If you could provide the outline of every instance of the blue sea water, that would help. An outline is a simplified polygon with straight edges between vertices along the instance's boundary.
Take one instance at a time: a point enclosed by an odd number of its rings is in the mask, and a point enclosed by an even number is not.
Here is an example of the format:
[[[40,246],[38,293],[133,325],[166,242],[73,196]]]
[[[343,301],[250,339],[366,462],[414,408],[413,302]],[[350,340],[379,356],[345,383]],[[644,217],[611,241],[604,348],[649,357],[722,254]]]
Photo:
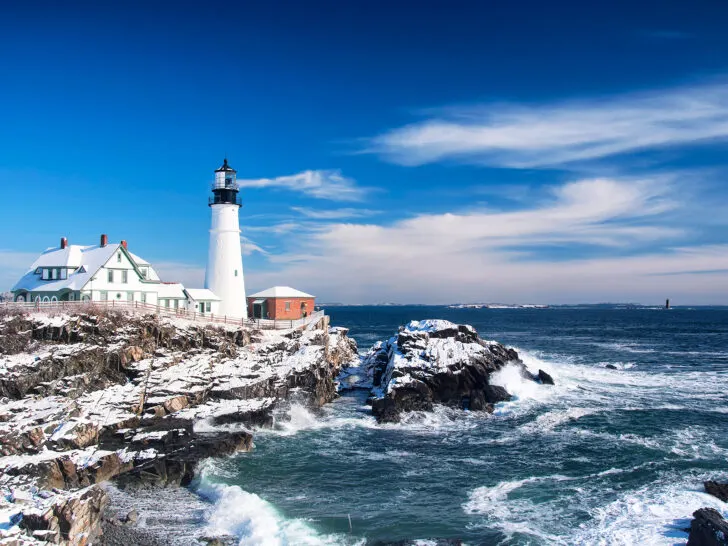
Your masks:
[[[540,367],[553,375],[556,386],[538,386],[506,370],[500,379],[516,399],[499,405],[493,415],[447,409],[412,415],[398,425],[377,425],[364,404],[366,393],[348,393],[315,414],[295,405],[275,429],[257,431],[254,451],[225,460],[208,462],[203,470],[199,492],[216,503],[206,522],[211,530],[237,534],[243,544],[363,544],[406,539],[460,539],[469,544],[685,544],[691,512],[706,505],[727,513],[728,506],[702,492],[703,479],[728,479],[728,309],[459,309],[413,306],[409,307],[330,307],[332,324],[347,327],[363,353],[375,342],[392,336],[399,326],[412,319],[441,318],[473,325],[482,336],[516,348],[526,364],[536,372]]]

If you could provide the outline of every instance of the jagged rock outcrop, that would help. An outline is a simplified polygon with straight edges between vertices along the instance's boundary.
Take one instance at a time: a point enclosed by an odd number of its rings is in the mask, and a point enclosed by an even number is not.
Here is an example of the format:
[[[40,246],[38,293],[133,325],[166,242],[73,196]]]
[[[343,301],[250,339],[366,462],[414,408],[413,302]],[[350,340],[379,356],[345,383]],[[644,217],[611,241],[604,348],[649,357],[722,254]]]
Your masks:
[[[242,329],[232,326],[202,326],[188,321],[106,312],[99,315],[11,315],[0,318],[0,510],[11,515],[12,525],[0,530],[0,540],[43,541],[55,543],[86,544],[100,532],[100,519],[107,501],[105,492],[97,485],[112,478],[121,484],[187,484],[192,478],[198,460],[250,450],[252,446],[252,427],[271,425],[275,408],[292,400],[318,407],[336,397],[335,380],[343,364],[356,357],[356,346],[343,329],[271,332]]]
[[[366,356],[362,365],[371,379],[373,388],[370,400],[373,413],[380,422],[397,422],[402,412],[415,411],[431,411],[436,403],[463,409],[492,411],[495,403],[511,400],[511,396],[503,387],[490,384],[491,375],[508,364],[519,366],[524,377],[532,378],[515,351],[498,343],[481,339],[474,328],[468,325],[458,325],[442,320],[411,321],[393,337],[374,346]]]
[[[724,502],[728,502],[728,483],[721,483],[713,481],[705,481],[704,484],[705,492],[719,499]]]
[[[718,511],[712,508],[701,508],[693,513],[693,518],[690,528],[687,546],[728,546],[728,523]]]

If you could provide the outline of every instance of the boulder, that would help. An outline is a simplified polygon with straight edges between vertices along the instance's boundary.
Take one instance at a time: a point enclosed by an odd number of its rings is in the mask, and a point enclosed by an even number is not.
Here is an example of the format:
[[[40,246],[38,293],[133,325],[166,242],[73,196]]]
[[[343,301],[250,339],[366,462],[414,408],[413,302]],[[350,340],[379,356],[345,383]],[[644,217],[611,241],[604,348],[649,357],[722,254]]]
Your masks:
[[[705,481],[704,484],[705,492],[719,499],[724,502],[728,502],[728,483],[720,483],[713,481]]]
[[[693,513],[693,518],[690,528],[687,546],[728,546],[728,523],[717,510],[710,508],[701,508]]]
[[[539,368],[538,374],[538,378],[541,383],[545,385],[554,385],[554,381],[551,375],[544,371],[540,369]]]
[[[413,321],[401,328],[397,334],[385,342],[378,342],[365,357],[362,366],[370,378],[373,387],[370,399],[373,413],[380,422],[395,422],[399,420],[402,412],[415,411],[431,411],[435,404],[478,411],[493,411],[493,404],[511,400],[511,395],[502,387],[490,384],[490,376],[508,364],[519,366],[525,378],[534,379],[520,360],[517,353],[499,343],[482,340],[472,326],[455,324],[442,320]]]
[[[484,388],[484,393],[486,402],[493,404],[506,401],[510,401],[513,397],[503,387],[495,385],[486,385]]]

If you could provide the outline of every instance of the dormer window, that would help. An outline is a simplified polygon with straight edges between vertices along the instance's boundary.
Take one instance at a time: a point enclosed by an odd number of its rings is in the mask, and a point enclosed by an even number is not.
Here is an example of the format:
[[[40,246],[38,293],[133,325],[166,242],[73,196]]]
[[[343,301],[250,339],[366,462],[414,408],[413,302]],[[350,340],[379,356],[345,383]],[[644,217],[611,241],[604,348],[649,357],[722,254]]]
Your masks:
[[[76,271],[76,273],[86,273],[86,269],[85,266],[81,265]]]
[[[147,279],[148,273],[148,271],[146,267],[142,267],[141,269],[140,267],[140,271],[142,278]]]
[[[57,280],[58,276],[58,269],[54,268],[52,269],[51,270],[51,279],[53,280]]]
[[[42,270],[42,279],[45,280],[49,280],[50,276],[49,275],[49,269],[45,268],[43,269]]]

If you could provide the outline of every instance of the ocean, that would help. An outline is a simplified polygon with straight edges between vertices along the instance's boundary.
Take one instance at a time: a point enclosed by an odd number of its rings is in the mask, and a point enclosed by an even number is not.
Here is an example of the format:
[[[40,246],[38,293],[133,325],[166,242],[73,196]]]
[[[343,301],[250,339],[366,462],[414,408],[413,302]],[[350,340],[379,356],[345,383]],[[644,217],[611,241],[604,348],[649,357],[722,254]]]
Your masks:
[[[728,506],[702,492],[703,479],[728,479],[728,309],[454,309],[422,306],[328,307],[334,325],[348,327],[362,354],[375,342],[392,336],[400,325],[412,319],[440,318],[473,325],[482,337],[514,347],[531,370],[545,369],[556,379],[555,387],[539,386],[507,370],[501,379],[516,399],[498,405],[493,415],[440,408],[435,413],[410,415],[399,425],[377,425],[365,405],[365,392],[347,393],[317,414],[295,405],[273,430],[257,430],[253,452],[205,463],[195,490],[209,503],[200,519],[210,532],[233,533],[245,544],[366,544],[407,539],[459,539],[468,544],[685,544],[692,511],[708,505],[726,514]]]

